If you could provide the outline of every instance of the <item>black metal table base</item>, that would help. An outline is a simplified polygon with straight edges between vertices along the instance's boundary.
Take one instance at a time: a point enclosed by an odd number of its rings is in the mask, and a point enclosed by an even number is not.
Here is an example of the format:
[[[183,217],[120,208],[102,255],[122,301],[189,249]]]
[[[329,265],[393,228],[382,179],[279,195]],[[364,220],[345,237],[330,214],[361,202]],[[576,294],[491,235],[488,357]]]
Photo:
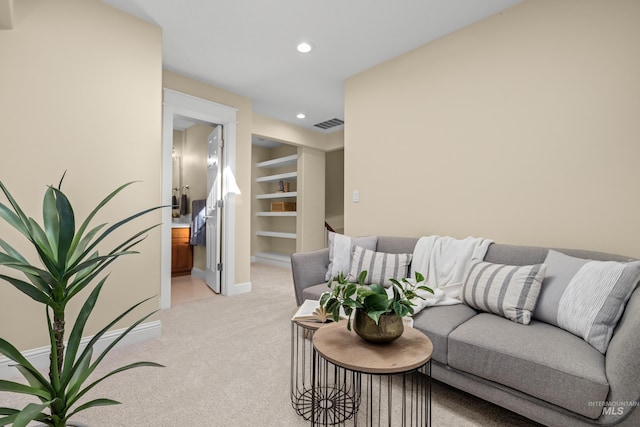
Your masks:
[[[309,419],[312,426],[354,426],[427,427],[431,425],[431,380],[430,361],[418,368],[405,372],[390,374],[374,374],[355,371],[338,366],[322,358],[319,354],[315,353],[312,370],[312,384],[314,384],[315,396],[309,406],[311,411]],[[335,405],[324,403],[324,396],[332,394],[326,390],[332,387],[344,391],[349,398],[349,404]]]
[[[356,426],[423,427],[431,425],[431,362],[411,371],[394,374],[377,374],[363,373],[337,366],[321,357],[313,348],[312,338],[315,330],[292,321],[291,334],[291,403],[296,412],[313,426]]]
[[[322,423],[325,425],[338,425],[353,416],[354,412],[357,408],[353,396],[342,390],[337,389],[332,386],[324,386],[306,390],[293,405],[299,415],[300,415],[306,420],[313,420],[312,422],[316,424]]]

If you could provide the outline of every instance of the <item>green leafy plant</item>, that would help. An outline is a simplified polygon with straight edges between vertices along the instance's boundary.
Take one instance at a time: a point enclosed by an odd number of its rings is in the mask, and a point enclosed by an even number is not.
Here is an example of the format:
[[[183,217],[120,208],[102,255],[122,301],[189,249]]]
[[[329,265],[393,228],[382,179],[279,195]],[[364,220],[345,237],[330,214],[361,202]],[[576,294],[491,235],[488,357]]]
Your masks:
[[[389,279],[392,283],[392,295],[388,294],[386,288],[378,284],[373,284],[368,286],[364,284],[368,271],[361,271],[357,282],[349,282],[341,272],[336,278],[332,278],[328,285],[332,291],[323,294],[320,299],[320,304],[332,317],[334,321],[338,321],[343,310],[347,318],[347,329],[351,331],[351,316],[355,308],[364,311],[377,325],[381,315],[388,313],[395,313],[399,318],[415,313],[412,307],[416,305],[412,302],[415,298],[425,299],[416,292],[422,290],[433,294],[433,290],[424,285],[420,285],[425,279],[421,273],[415,272],[414,279],[404,278],[400,281],[393,279]]]
[[[68,199],[61,190],[62,178],[57,188],[49,186],[45,193],[43,203],[43,227],[25,213],[1,181],[0,187],[11,206],[0,203],[0,217],[29,241],[37,253],[40,264],[31,264],[22,254],[0,238],[0,265],[16,271],[21,278],[0,274],[1,278],[35,301],[44,305],[51,349],[48,379],[37,370],[12,344],[0,337],[0,353],[14,362],[27,384],[0,380],[0,391],[27,394],[37,399],[39,403],[30,403],[21,409],[0,407],[0,426],[12,424],[16,427],[26,426],[32,419],[52,427],[62,427],[77,413],[93,407],[120,404],[112,399],[100,398],[79,404],[85,394],[105,379],[120,372],[141,366],[158,367],[163,366],[152,362],[138,362],[123,366],[99,378],[89,381],[90,376],[111,349],[132,330],[155,312],[149,313],[128,327],[94,358],[95,345],[110,328],[149,298],[130,307],[92,337],[83,347],[81,341],[86,323],[95,306],[108,276],[101,278],[87,297],[73,325],[65,348],[66,307],[72,299],[91,284],[113,262],[121,256],[138,253],[130,250],[142,241],[154,226],[143,229],[104,254],[98,253],[97,246],[110,234],[129,222],[158,208],[147,209],[130,216],[108,227],[106,223],[92,226],[91,222],[100,209],[132,182],[122,185],[102,200],[77,229],[73,209]]]

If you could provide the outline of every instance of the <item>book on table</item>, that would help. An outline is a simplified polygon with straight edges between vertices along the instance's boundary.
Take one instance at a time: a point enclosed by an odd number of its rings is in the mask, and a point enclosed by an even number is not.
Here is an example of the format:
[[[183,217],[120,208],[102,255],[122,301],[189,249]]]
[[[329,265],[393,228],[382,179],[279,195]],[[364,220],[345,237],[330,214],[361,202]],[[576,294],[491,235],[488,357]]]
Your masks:
[[[292,320],[307,321],[323,323],[333,321],[331,313],[327,312],[324,307],[321,307],[318,300],[305,300],[300,306],[292,318]],[[340,318],[346,318],[343,311],[341,310]]]

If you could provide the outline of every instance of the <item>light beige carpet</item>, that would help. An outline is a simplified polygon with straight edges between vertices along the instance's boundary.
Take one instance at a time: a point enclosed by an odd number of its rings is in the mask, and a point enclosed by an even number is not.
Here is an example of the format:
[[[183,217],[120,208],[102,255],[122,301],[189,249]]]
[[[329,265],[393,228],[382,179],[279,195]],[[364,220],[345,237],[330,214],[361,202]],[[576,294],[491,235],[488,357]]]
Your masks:
[[[164,364],[166,368],[139,368],[112,377],[97,387],[91,398],[106,397],[121,401],[122,405],[92,409],[79,414],[76,419],[94,427],[182,426],[243,427],[257,426],[262,427],[305,426],[310,425],[296,414],[290,403],[290,319],[296,306],[290,270],[255,264],[251,270],[253,289],[251,293],[230,297],[214,296],[210,298],[180,304],[161,312],[162,336],[157,339],[114,350],[101,367],[103,372],[140,360],[149,360]],[[432,394],[433,426],[532,426],[536,425],[518,415],[434,381]],[[29,400],[0,392],[0,406],[25,405]]]

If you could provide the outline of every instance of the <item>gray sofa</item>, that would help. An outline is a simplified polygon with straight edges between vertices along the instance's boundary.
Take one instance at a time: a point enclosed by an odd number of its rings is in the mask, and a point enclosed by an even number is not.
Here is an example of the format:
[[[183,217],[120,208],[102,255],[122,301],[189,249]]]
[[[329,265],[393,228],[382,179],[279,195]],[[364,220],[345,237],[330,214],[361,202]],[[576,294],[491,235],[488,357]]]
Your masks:
[[[540,423],[553,426],[578,426],[640,425],[640,411],[635,409],[640,397],[640,291],[636,288],[628,302],[605,354],[599,352],[581,338],[555,326],[533,319],[529,325],[518,324],[500,316],[477,311],[466,305],[438,306],[427,308],[417,313],[414,319],[414,327],[427,335],[433,343],[432,370],[433,378],[515,412]],[[299,305],[306,299],[318,299],[322,293],[328,290],[325,277],[329,261],[328,248],[311,252],[293,254],[291,258],[296,299]],[[548,248],[517,246],[492,243],[483,260],[499,264],[522,265],[542,263],[548,253]],[[378,237],[377,251],[388,253],[412,253],[418,239],[401,237]],[[556,249],[567,255],[601,261],[629,261],[628,257],[581,250]]]

